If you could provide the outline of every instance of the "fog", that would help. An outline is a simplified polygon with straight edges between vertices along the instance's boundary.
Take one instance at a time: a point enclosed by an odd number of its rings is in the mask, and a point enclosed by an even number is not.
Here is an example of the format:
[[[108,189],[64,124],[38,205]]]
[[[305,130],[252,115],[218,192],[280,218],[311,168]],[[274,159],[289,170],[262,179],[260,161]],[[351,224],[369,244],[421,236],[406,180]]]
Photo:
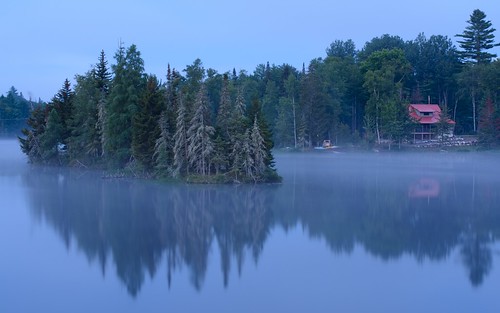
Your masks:
[[[0,139],[0,175],[8,175],[6,174],[15,175],[20,174],[20,171],[24,170],[27,166],[27,158],[22,152],[19,145],[18,141],[14,139]]]
[[[477,295],[481,295],[484,312],[499,305],[496,294],[500,286],[499,263],[497,253],[500,230],[500,162],[500,154],[496,152],[470,153],[423,152],[417,153],[338,153],[330,151],[299,153],[275,153],[276,167],[283,179],[283,184],[243,185],[187,185],[128,179],[103,179],[102,172],[70,168],[29,166],[15,141],[0,141],[0,195],[6,205],[2,205],[0,235],[16,252],[3,259],[1,274],[6,278],[0,287],[16,290],[29,281],[32,270],[20,267],[15,276],[6,273],[5,268],[11,268],[21,259],[36,259],[41,251],[53,261],[38,266],[52,278],[41,284],[47,292],[64,289],[65,274],[63,268],[79,267],[77,260],[86,260],[90,267],[79,268],[78,273],[98,276],[79,286],[82,293],[99,297],[92,290],[105,288],[121,295],[95,301],[98,308],[83,305],[82,311],[102,310],[104,302],[112,310],[130,311],[122,295],[138,300],[136,308],[147,310],[146,302],[166,305],[163,297],[154,297],[149,293],[172,295],[167,301],[173,310],[199,311],[208,307],[220,312],[266,311],[270,305],[278,310],[303,311],[315,306],[317,312],[329,312],[333,307],[344,312],[352,308],[349,298],[362,298],[357,310],[389,311],[396,308],[408,308],[404,295],[410,293],[426,299],[438,287],[445,296],[460,299],[446,304],[448,308],[476,307]],[[414,311],[435,311],[442,303],[430,300],[414,306]],[[334,305],[324,291],[334,287],[345,295]],[[366,281],[375,281],[385,288],[366,288]],[[10,226],[8,220],[31,225],[27,228]],[[299,277],[305,278],[300,282],[308,291],[296,289]],[[385,293],[394,294],[391,300],[383,301]],[[274,303],[275,298],[290,299],[283,303]],[[173,295],[182,295],[183,305]],[[405,268],[405,272],[395,275],[398,268]],[[324,273],[337,272],[335,279]],[[116,279],[116,284],[110,284],[110,275]],[[33,248],[33,238],[41,238]],[[46,230],[33,233],[33,227]],[[223,306],[231,297],[232,305]],[[260,294],[261,301],[251,301]],[[7,305],[19,304],[12,299]],[[26,304],[28,312],[35,307]],[[277,276],[286,267],[287,272]],[[200,297],[188,291],[195,290]]]

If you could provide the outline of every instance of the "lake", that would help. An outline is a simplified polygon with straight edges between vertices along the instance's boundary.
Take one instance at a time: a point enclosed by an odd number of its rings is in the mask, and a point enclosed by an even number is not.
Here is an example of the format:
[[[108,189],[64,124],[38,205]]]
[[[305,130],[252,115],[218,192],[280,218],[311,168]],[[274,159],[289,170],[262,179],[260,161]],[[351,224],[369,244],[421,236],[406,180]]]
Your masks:
[[[28,165],[15,141],[2,140],[0,144],[0,312],[497,312],[500,308],[500,154],[495,152],[473,153],[335,153],[331,151],[304,153],[275,153],[276,166],[283,179],[280,185],[187,185],[123,179],[103,179],[101,172]]]

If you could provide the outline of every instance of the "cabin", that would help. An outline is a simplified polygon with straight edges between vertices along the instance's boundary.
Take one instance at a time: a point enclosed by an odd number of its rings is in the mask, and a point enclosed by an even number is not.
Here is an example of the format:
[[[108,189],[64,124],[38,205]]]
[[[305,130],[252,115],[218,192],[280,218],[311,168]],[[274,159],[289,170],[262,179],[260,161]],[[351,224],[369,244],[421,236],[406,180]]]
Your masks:
[[[417,123],[417,125],[412,133],[413,135],[414,142],[418,140],[430,140],[437,139],[436,124],[440,122],[441,116],[441,110],[439,105],[433,104],[409,104],[409,114],[412,119]],[[449,130],[447,135],[451,137],[453,134],[455,123],[452,119],[448,119]]]

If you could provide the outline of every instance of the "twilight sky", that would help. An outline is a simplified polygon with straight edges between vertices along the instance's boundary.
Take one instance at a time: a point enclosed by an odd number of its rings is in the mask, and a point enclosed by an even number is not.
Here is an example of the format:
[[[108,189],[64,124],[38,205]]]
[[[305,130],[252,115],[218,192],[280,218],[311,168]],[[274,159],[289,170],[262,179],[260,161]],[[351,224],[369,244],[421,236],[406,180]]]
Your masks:
[[[332,41],[352,39],[360,50],[368,40],[386,33],[399,36],[406,40],[414,39],[421,31],[427,35],[447,35],[455,42],[454,35],[463,31],[472,11],[477,8],[485,12],[495,28],[500,29],[500,0],[426,0],[414,1],[388,0],[365,1],[311,0],[304,1],[294,0],[115,0],[17,0],[3,2],[0,8],[0,94],[4,94],[13,85],[28,98],[50,100],[68,77],[73,83],[75,74],[83,74],[96,62],[101,49],[105,51],[109,64],[115,63],[113,57],[120,40],[127,46],[136,44],[144,59],[146,72],[155,74],[164,81],[168,62],[179,71],[199,57],[206,68],[213,68],[220,72],[242,69],[252,73],[257,65],[267,62],[277,65],[287,63],[301,69],[303,61],[307,65],[311,59],[325,56],[325,49]],[[496,41],[500,43],[500,31],[496,31]],[[493,52],[500,55],[498,46]]]

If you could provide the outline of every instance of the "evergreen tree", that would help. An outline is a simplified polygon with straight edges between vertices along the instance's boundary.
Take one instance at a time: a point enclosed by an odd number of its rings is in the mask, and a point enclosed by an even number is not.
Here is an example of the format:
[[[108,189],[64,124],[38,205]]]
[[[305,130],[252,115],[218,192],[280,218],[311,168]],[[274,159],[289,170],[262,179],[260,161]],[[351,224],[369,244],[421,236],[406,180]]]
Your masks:
[[[494,33],[496,29],[492,28],[492,22],[486,20],[486,14],[477,8],[471,15],[469,20],[467,21],[468,25],[462,34],[455,35],[463,39],[458,41],[459,44],[462,49],[461,54],[464,60],[468,62],[481,63],[489,63],[497,55],[487,52],[487,51],[498,45],[494,41]]]
[[[321,60],[315,59],[310,62],[309,69],[307,73],[303,77],[301,84],[301,97],[300,101],[304,116],[306,141],[308,146],[318,145],[328,136],[329,118],[327,107],[328,101],[323,89],[323,79],[320,72]]]
[[[214,148],[212,140],[215,130],[209,123],[208,98],[206,92],[206,88],[204,84],[202,84],[196,98],[194,114],[190,122],[190,126],[187,132],[188,150],[188,158],[190,166],[192,166],[195,172],[203,176],[210,174],[211,159]]]
[[[42,149],[40,141],[41,135],[45,132],[47,116],[49,111],[50,107],[47,106],[37,105],[32,111],[30,116],[27,121],[28,128],[22,129],[22,134],[26,137],[24,138],[19,137],[22,152],[26,154],[28,158],[31,163],[39,163],[42,159]]]
[[[0,135],[6,134],[7,135],[11,135],[16,134],[24,127],[25,121],[29,116],[30,112],[30,107],[31,101],[26,100],[21,93],[20,95],[15,87],[11,87],[5,96],[1,95],[0,98]]]
[[[266,121],[262,114],[261,107],[259,103],[258,99],[254,99],[250,108],[248,111],[248,120],[252,120],[257,119],[258,124],[261,136],[264,138],[264,142],[266,149],[266,157],[264,160],[265,166],[272,168],[274,167],[274,158],[271,151],[274,146],[274,143],[272,139],[272,134]]]
[[[177,111],[176,122],[176,130],[174,136],[174,178],[188,173],[188,156],[187,151],[188,151],[187,128],[187,114],[185,105],[181,96],[180,101]]]
[[[138,112],[134,115],[132,131],[132,154],[134,158],[144,169],[148,170],[152,169],[154,161],[153,158],[156,142],[160,135],[160,127],[158,121],[164,108],[164,95],[160,87],[160,83],[154,74],[148,77],[146,85],[146,89],[138,104]]]
[[[248,123],[245,114],[245,107],[246,107],[244,98],[242,88],[239,88],[238,91],[234,108],[229,121],[229,126],[230,140],[228,144],[230,145],[229,153],[229,167],[230,171],[237,181],[240,178],[237,176],[243,174],[243,162],[250,157],[247,136]],[[248,149],[246,150],[244,144],[247,143]]]
[[[444,104],[441,108],[441,113],[440,113],[438,122],[436,124],[436,133],[438,136],[441,143],[446,142],[449,138],[450,131],[453,127],[450,123],[450,116],[448,111],[448,107]]]
[[[186,74],[186,78],[182,88],[186,109],[189,115],[192,111],[192,108],[196,99],[196,96],[205,77],[205,70],[202,62],[200,59],[196,59],[192,65],[188,65],[184,71]]]
[[[241,170],[245,177],[251,179],[255,180],[254,173],[254,162],[255,160],[252,154],[251,130],[247,128],[247,130],[239,148],[241,149],[240,155],[240,159],[239,163],[241,164]]]
[[[136,114],[143,88],[144,82],[143,78],[144,66],[140,54],[135,45],[131,45],[126,51],[122,45],[115,54],[116,64],[112,66],[114,76],[106,110],[105,136],[106,140],[105,151],[109,162],[115,166],[123,166],[130,160],[131,154],[132,128],[133,116]]]
[[[40,142],[41,158],[44,163],[49,164],[62,164],[62,159],[60,158],[60,154],[62,151],[62,145],[64,133],[64,125],[59,115],[57,110],[55,108],[50,111],[47,121],[45,131],[41,134],[40,138]]]
[[[230,93],[229,88],[229,82],[228,75],[224,74],[219,106],[217,115],[216,126],[220,131],[222,133],[223,139],[228,141],[230,138],[230,132],[229,127],[230,119],[232,114],[233,108],[231,101]]]
[[[101,153],[100,133],[99,135],[97,126],[98,116],[98,102],[100,98],[99,92],[96,87],[95,74],[93,69],[83,75],[77,75],[76,79],[74,103],[74,111],[71,120],[71,139],[69,143],[69,152],[72,159],[87,162],[95,162]]]
[[[494,104],[491,99],[492,98],[487,98],[485,106],[481,111],[479,123],[479,128],[478,133],[479,137],[479,141],[482,146],[489,148],[498,144],[500,137],[500,117],[499,117]]]
[[[95,70],[95,78],[96,86],[99,91],[99,99],[97,103],[97,112],[96,133],[100,142],[99,148],[97,149],[101,156],[104,154],[104,147],[106,144],[105,124],[107,120],[106,115],[106,110],[108,98],[110,90],[111,80],[111,74],[108,68],[108,63],[105,56],[104,50],[102,50]]]
[[[264,173],[266,169],[265,161],[267,158],[267,151],[264,139],[261,134],[261,132],[256,118],[255,117],[253,125],[251,129],[250,138],[250,150],[253,157],[253,164],[254,172],[257,177],[261,177]]]
[[[74,93],[71,88],[71,84],[67,78],[64,82],[63,86],[58,92],[52,99],[50,105],[52,105],[57,112],[61,125],[61,144],[63,144],[65,149],[71,135],[71,120],[73,112]]]
[[[93,66],[91,70],[84,75],[76,75],[76,81],[74,103],[74,109],[71,120],[71,127],[72,131],[69,150],[71,159],[79,161],[83,159],[87,162],[94,163],[99,161],[103,154],[104,139],[103,132],[105,120],[105,108],[108,95],[111,76],[108,70],[104,52],[102,50],[98,59],[98,63]]]
[[[157,170],[160,176],[168,176],[172,174],[173,166],[173,137],[170,131],[170,126],[168,123],[168,117],[166,111],[163,111],[160,117],[159,122],[160,135],[156,141],[153,156],[155,160]]]
[[[177,111],[179,107],[180,95],[180,91],[182,78],[180,75],[175,69],[171,70],[169,64],[167,71],[167,78],[165,96],[166,94],[166,106],[165,111],[166,117],[168,121],[169,130],[170,134],[174,134],[176,130],[176,123]]]

